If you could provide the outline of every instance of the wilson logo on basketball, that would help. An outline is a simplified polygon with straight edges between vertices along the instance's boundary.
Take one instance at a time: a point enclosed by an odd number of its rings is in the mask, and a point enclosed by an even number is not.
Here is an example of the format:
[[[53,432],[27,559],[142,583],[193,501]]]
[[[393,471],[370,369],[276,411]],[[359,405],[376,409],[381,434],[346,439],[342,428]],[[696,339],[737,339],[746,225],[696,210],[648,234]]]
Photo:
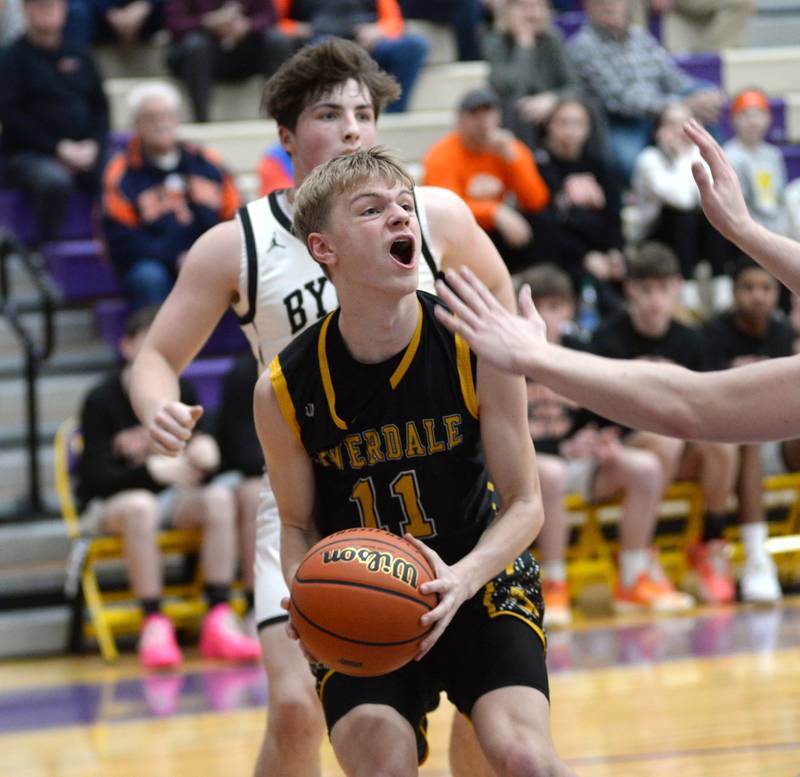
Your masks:
[[[322,564],[356,561],[365,565],[368,571],[375,573],[389,574],[395,579],[403,582],[416,590],[418,579],[418,570],[413,563],[405,559],[396,557],[388,552],[375,550],[362,547],[346,547],[323,551]]]

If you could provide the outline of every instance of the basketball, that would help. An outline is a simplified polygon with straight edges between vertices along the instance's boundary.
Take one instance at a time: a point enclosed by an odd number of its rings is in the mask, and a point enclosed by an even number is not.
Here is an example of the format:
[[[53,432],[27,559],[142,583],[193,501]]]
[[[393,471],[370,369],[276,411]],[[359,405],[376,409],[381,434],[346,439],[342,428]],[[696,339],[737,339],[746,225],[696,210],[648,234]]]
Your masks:
[[[291,622],[307,650],[320,662],[341,673],[356,676],[375,676],[393,671],[412,659],[428,629],[420,625],[420,617],[437,606],[438,598],[435,594],[422,594],[418,587],[436,577],[431,565],[411,543],[396,535],[379,529],[358,528],[338,532],[323,539],[310,549],[298,568],[291,586],[290,613]]]

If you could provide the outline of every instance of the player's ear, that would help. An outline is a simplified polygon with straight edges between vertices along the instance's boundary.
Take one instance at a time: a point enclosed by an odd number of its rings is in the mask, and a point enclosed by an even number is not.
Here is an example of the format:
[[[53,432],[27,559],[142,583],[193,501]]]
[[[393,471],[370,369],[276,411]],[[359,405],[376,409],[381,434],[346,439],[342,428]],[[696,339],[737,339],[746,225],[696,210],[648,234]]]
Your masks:
[[[307,240],[307,245],[309,252],[314,260],[326,267],[329,268],[336,262],[336,254],[332,244],[327,236],[322,233],[315,232],[309,234]]]
[[[290,157],[294,156],[295,145],[294,140],[294,134],[286,127],[278,125],[278,138],[280,143],[284,150]]]

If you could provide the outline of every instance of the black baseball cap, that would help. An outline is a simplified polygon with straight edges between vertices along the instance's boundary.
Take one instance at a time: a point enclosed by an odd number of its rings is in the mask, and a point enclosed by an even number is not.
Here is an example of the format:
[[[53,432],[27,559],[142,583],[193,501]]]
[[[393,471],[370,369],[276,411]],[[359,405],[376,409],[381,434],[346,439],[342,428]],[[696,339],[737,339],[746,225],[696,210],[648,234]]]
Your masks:
[[[481,108],[500,108],[500,100],[497,94],[490,89],[485,87],[471,90],[464,95],[459,104],[459,111],[464,111],[468,112]]]

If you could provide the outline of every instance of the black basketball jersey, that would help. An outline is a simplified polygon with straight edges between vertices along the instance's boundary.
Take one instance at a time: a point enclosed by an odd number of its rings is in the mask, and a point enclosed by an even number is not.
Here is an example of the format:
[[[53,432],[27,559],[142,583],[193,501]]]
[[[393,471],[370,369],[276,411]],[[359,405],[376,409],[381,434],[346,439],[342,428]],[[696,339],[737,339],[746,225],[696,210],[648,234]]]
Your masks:
[[[465,341],[447,331],[433,316],[438,299],[424,292],[417,292],[420,310],[417,328],[407,348],[384,363],[367,365],[354,361],[347,351],[338,329],[338,309],[294,340],[270,364],[270,376],[283,415],[312,460],[316,485],[317,527],[323,536],[351,527],[381,527],[399,535],[407,531],[425,541],[451,565],[472,549],[497,508],[480,446],[479,412],[475,388],[476,362]]]

